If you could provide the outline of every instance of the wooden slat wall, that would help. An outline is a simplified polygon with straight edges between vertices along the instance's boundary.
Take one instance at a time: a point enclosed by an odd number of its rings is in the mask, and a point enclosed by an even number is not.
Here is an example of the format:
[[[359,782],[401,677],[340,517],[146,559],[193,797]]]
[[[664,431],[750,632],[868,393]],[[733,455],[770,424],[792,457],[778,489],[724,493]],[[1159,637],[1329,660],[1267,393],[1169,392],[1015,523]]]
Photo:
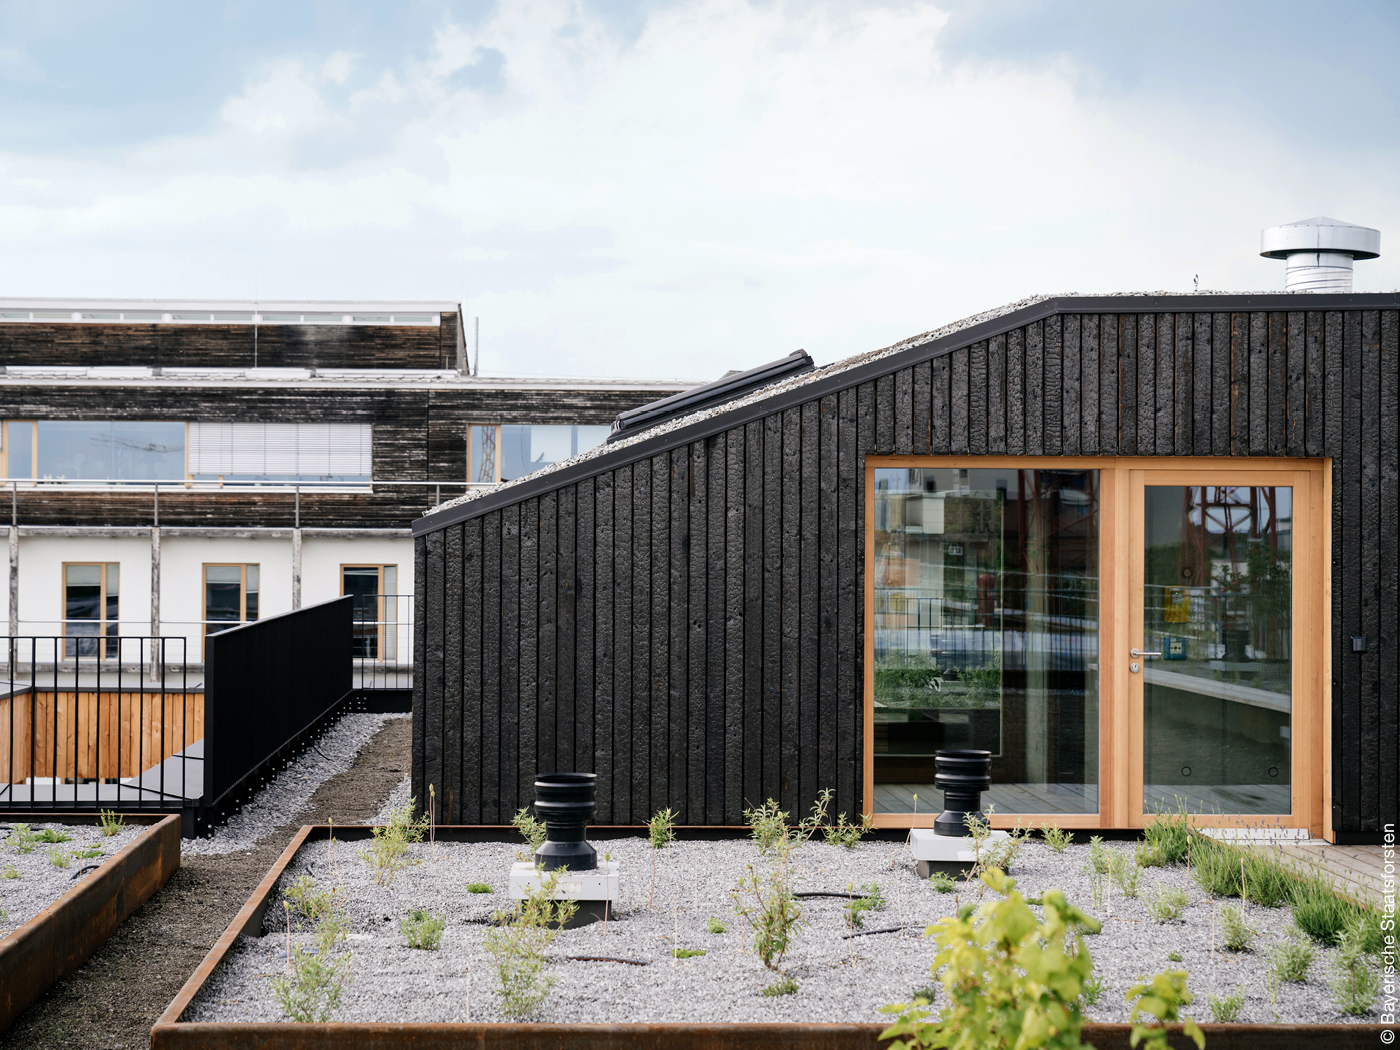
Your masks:
[[[432,760],[462,763],[435,783],[473,785],[481,794],[440,817],[446,820],[503,819],[530,799],[533,772],[572,768],[599,772],[599,822],[637,824],[668,804],[689,824],[739,824],[743,808],[774,796],[790,811],[806,810],[823,787],[835,789],[837,809],[850,815],[861,809],[863,650],[864,457],[868,454],[1292,455],[1333,457],[1333,624],[1334,826],[1342,832],[1366,832],[1397,819],[1397,669],[1400,501],[1400,315],[1395,310],[1082,314],[1037,321],[838,392],[428,534],[417,541],[425,555],[420,594],[451,574],[480,624],[460,632],[459,677],[419,676],[416,704],[433,726],[451,709],[450,725],[481,726],[478,740],[444,740]],[[429,660],[438,659],[431,626],[419,617]],[[480,528],[485,557],[453,556],[470,549]],[[1365,634],[1368,652],[1354,655],[1345,639]]]

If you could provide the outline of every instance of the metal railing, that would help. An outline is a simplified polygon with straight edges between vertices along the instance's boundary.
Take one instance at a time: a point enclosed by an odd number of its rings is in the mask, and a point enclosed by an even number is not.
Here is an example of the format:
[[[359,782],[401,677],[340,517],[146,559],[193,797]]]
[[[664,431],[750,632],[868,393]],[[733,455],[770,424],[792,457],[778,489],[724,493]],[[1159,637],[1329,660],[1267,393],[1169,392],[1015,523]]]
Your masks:
[[[0,637],[5,656],[0,720],[0,810],[181,809],[196,803],[203,793],[204,676],[190,673],[185,638],[140,636],[73,638],[50,636]],[[157,656],[154,676],[145,672],[150,654]]]
[[[413,595],[408,594],[353,595],[352,636],[352,652],[356,689],[406,691],[412,689],[413,653]]]

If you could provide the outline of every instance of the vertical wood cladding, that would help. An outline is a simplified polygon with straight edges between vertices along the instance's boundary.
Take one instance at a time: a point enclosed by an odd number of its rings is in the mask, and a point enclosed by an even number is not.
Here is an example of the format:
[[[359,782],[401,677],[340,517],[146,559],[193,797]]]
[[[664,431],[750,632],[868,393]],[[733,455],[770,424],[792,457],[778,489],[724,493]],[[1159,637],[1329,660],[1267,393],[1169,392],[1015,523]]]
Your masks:
[[[776,797],[787,810],[805,810],[823,787],[834,789],[836,810],[852,815],[862,809],[864,465],[868,453],[1215,456],[1327,456],[1333,458],[1332,689],[1334,827],[1360,834],[1397,820],[1397,642],[1400,638],[1400,313],[1393,309],[1200,311],[1201,300],[1184,299],[1176,311],[1054,314],[890,367],[703,437],[677,436],[674,446],[420,536],[428,554],[419,594],[445,593],[434,571],[457,574],[467,607],[448,675],[418,674],[417,726],[472,727],[481,741],[444,740],[438,794],[479,784],[480,798],[464,799],[443,820],[503,819],[530,798],[533,771],[572,768],[599,772],[599,822],[634,825],[669,804],[687,824],[736,824],[744,807]],[[419,617],[419,651],[442,660],[438,628]],[[1368,637],[1366,653],[1351,653],[1352,635]]]

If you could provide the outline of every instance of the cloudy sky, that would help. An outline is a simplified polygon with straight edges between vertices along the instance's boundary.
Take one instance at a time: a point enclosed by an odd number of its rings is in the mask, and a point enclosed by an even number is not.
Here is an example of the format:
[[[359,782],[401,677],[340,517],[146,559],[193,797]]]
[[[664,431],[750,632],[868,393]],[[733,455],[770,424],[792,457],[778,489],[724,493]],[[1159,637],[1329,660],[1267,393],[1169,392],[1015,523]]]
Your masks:
[[[1282,288],[1283,265],[1257,257],[1260,228],[1323,213],[1383,230],[1383,258],[1357,265],[1358,291],[1400,287],[1400,4],[1000,0],[994,3],[570,0],[502,2],[303,0],[0,2],[0,296],[452,299],[480,318],[485,372],[708,378],[805,348],[823,363],[1037,292],[1143,290]]]

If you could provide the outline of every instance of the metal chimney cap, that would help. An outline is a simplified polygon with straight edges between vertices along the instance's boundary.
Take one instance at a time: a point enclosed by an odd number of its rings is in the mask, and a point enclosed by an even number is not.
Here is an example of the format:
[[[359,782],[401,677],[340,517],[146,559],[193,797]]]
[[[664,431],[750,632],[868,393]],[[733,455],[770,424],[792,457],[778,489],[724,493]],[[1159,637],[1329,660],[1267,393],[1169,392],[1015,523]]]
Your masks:
[[[1378,258],[1380,251],[1380,231],[1320,216],[1263,230],[1261,236],[1261,255],[1266,258],[1285,259],[1296,252],[1325,252],[1346,254],[1357,260]]]

